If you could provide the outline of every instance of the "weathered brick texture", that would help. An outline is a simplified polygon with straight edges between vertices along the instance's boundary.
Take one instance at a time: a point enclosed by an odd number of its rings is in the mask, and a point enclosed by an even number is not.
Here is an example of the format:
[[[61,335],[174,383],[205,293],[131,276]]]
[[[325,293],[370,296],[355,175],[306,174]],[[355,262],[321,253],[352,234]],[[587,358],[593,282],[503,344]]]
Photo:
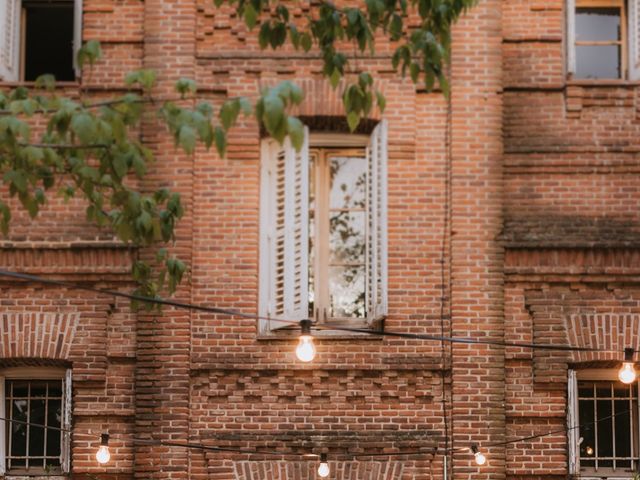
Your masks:
[[[346,337],[318,340],[318,358],[312,365],[302,365],[293,358],[294,338],[260,339],[255,321],[167,308],[158,313],[133,313],[126,301],[92,293],[0,280],[0,365],[66,365],[74,371],[73,473],[80,479],[91,473],[105,479],[300,480],[315,478],[316,463],[296,454],[328,452],[334,480],[443,479],[445,434],[443,398],[447,406],[449,446],[454,448],[448,479],[539,480],[567,478],[565,434],[486,449],[482,445],[562,429],[566,421],[566,370],[572,366],[611,366],[619,359],[613,354],[583,354],[460,344],[445,348],[445,362],[438,341]],[[502,341],[568,344],[620,349],[640,343],[640,220],[639,131],[640,89],[633,82],[568,82],[564,58],[564,3],[560,0],[481,0],[453,30],[450,173],[446,129],[448,103],[439,91],[429,93],[390,72],[390,44],[383,42],[372,57],[357,62],[373,73],[388,98],[385,113],[372,112],[373,121],[384,117],[389,123],[388,195],[389,315],[384,328],[394,331],[460,336]],[[228,6],[216,9],[209,0],[85,0],[83,38],[101,40],[105,59],[83,75],[84,94],[100,99],[127,90],[122,78],[128,70],[143,67],[158,71],[157,97],[174,96],[173,83],[182,76],[198,80],[198,97],[219,104],[229,96],[257,94],[262,87],[293,78],[308,95],[296,113],[314,126],[343,115],[339,94],[322,79],[320,59],[313,53],[260,51],[254,32],[248,32]],[[174,251],[191,264],[191,271],[177,295],[180,300],[256,312],[258,295],[260,133],[255,120],[242,118],[230,135],[226,159],[199,147],[194,155],[183,155],[154,116],[149,116],[138,133],[158,157],[142,188],[165,186],[180,192],[187,212],[179,227]],[[153,252],[135,252],[117,243],[110,232],[86,225],[82,202],[52,198],[36,222],[16,210],[11,234],[0,243],[0,267],[113,289],[131,290],[130,262]],[[195,442],[212,446],[283,451],[282,457],[135,445],[133,438]],[[105,469],[93,460],[101,432],[111,433],[112,461]],[[477,442],[489,459],[480,469],[465,448]],[[421,454],[387,458],[356,455],[410,449]],[[300,21],[313,5],[307,2],[296,7],[293,21]],[[78,85],[65,85],[65,93],[79,95]],[[444,189],[451,172],[451,203]],[[445,302],[443,325],[440,320],[441,301]],[[444,232],[447,208],[451,216]]]

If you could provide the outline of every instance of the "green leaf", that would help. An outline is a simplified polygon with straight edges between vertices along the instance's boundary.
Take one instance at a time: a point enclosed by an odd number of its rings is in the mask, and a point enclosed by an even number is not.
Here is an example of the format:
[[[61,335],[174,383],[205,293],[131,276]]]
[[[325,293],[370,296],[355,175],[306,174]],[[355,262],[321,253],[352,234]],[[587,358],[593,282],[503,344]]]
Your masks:
[[[376,91],[377,102],[380,112],[383,113],[386,107],[386,99],[384,95],[379,91]]]
[[[196,141],[197,139],[196,130],[192,127],[188,125],[183,125],[179,131],[178,141],[181,147],[184,149],[186,153],[191,154],[195,149]]]
[[[347,118],[347,122],[351,132],[354,132],[357,127],[358,126],[360,121],[360,116],[355,112],[353,111],[348,113]]]
[[[240,102],[234,99],[225,102],[222,106],[220,110],[220,119],[223,126],[225,130],[228,130],[236,121],[238,115],[240,111]]]
[[[176,82],[175,87],[176,91],[181,94],[182,98],[188,93],[196,94],[195,93],[197,89],[195,81],[187,78],[181,78]]]
[[[243,16],[245,23],[249,29],[253,29],[257,22],[258,17],[258,13],[251,3],[247,3],[245,6]]]
[[[82,112],[73,116],[70,126],[72,130],[78,137],[83,144],[88,144],[95,140],[96,129],[94,120],[90,114]]]
[[[284,103],[280,97],[272,93],[263,98],[263,106],[264,110],[263,119],[264,124],[268,132],[273,135],[281,124],[283,123],[284,117]]]
[[[223,129],[219,127],[215,127],[214,134],[216,148],[218,153],[221,157],[225,157],[227,143],[226,142],[226,135]]]
[[[287,124],[288,134],[291,140],[293,147],[298,151],[300,151],[303,145],[304,141],[304,126],[298,118],[291,116],[287,118]]]

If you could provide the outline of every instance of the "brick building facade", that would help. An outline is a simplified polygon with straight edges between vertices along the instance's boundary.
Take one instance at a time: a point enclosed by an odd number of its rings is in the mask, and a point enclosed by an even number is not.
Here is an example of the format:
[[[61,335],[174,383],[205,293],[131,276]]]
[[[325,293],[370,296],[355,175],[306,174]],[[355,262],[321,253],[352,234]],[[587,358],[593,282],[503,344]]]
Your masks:
[[[574,473],[571,441],[565,432],[520,443],[490,447],[486,445],[565,428],[569,411],[569,370],[614,369],[621,356],[611,353],[578,353],[466,344],[444,345],[437,342],[362,335],[337,334],[317,339],[318,356],[312,364],[302,364],[294,357],[295,337],[282,332],[263,331],[258,321],[168,308],[162,314],[132,313],[126,300],[39,284],[19,283],[0,278],[0,374],[16,389],[10,378],[71,370],[69,469],[76,478],[238,480],[315,478],[316,463],[298,454],[328,452],[335,479],[443,479],[444,407],[451,446],[461,449],[477,443],[487,455],[487,465],[478,468],[468,450],[453,452],[448,479],[561,479]],[[383,327],[388,331],[473,338],[621,349],[640,346],[640,263],[639,90],[631,72],[610,80],[579,80],[570,74],[567,17],[576,4],[553,0],[482,0],[454,28],[451,105],[440,92],[427,92],[389,71],[389,45],[381,44],[374,58],[363,61],[379,80],[388,100],[384,115],[374,114],[372,125],[384,119],[387,130],[387,314]],[[82,77],[82,86],[99,97],[123,91],[125,72],[143,66],[159,73],[155,96],[169,95],[179,77],[196,78],[199,96],[219,103],[226,97],[255,94],[261,86],[292,78],[307,92],[300,113],[315,133],[334,133],[342,113],[339,99],[320,76],[320,61],[312,54],[260,51],[255,35],[246,31],[230,9],[199,0],[83,0],[82,37],[101,41],[105,59]],[[187,212],[178,229],[176,251],[192,268],[177,296],[182,301],[258,313],[260,298],[261,135],[255,123],[247,120],[231,132],[227,158],[199,149],[193,156],[180,153],[156,119],[148,118],[139,134],[158,156],[147,186],[165,185],[181,193]],[[132,289],[129,268],[136,253],[114,241],[109,233],[85,225],[82,204],[53,199],[37,221],[18,215],[0,250],[1,268],[125,291]],[[134,444],[136,438],[251,449],[279,450],[290,455],[240,454]],[[94,458],[102,432],[109,432],[112,461],[104,468]],[[423,448],[423,455],[355,457],[356,453],[379,453]],[[73,94],[79,85],[70,82],[63,87]],[[630,478],[631,473],[618,469],[617,477]]]

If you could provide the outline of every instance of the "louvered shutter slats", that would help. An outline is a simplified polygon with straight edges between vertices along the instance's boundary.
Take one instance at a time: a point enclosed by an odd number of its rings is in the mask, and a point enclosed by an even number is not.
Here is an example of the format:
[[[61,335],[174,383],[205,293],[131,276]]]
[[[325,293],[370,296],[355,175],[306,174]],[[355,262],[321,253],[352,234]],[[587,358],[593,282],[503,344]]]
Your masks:
[[[264,142],[268,145],[263,147],[262,198],[263,212],[261,220],[261,273],[260,294],[261,314],[271,319],[263,330],[267,331],[291,326],[290,321],[302,320],[308,316],[308,171],[309,167],[308,150],[308,133],[305,129],[305,142],[300,152],[296,152],[287,138],[282,146],[271,140]]]
[[[367,151],[368,168],[367,173],[367,233],[366,264],[367,277],[366,282],[367,320],[370,325],[384,318],[387,314],[387,227],[386,212],[387,208],[386,189],[387,131],[386,121],[381,121],[373,131]]]

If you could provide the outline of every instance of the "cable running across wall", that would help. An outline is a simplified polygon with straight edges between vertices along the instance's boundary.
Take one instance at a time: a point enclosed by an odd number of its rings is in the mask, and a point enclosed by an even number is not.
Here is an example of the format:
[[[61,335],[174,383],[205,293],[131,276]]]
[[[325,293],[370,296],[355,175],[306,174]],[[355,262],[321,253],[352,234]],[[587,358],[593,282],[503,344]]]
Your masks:
[[[477,344],[490,346],[562,351],[616,353],[624,353],[624,350],[608,349],[564,345],[542,344],[485,340],[473,338],[444,336],[440,335],[416,334],[388,331],[380,331],[330,325],[314,325],[313,330],[319,330],[334,331],[363,334],[375,336],[400,338],[414,340],[425,340],[465,344]],[[178,308],[256,320],[274,320],[272,318],[254,314],[250,314],[231,309],[187,303],[159,298],[154,298],[120,292],[115,290],[101,289],[74,283],[46,278],[34,275],[15,272],[0,269],[0,277],[4,277],[50,285],[60,286],[70,289],[89,291],[100,294],[133,300],[144,303],[168,306]],[[278,319],[278,322],[286,323],[299,328],[300,321],[295,320]]]
[[[311,453],[298,453],[273,450],[253,450],[241,448],[213,446],[195,442],[174,442],[146,439],[132,438],[133,443],[140,445],[152,445],[178,447],[183,448],[253,455],[288,456],[295,456],[303,458],[316,457],[320,455]],[[626,410],[572,427],[567,427],[539,434],[531,435],[501,442],[482,444],[478,445],[484,448],[509,445],[528,441],[568,432],[577,429],[588,429],[600,422],[609,420],[619,416],[630,414],[633,410]],[[404,450],[393,452],[359,453],[338,455],[351,458],[388,457],[434,454],[439,448],[426,447],[421,449]],[[4,417],[0,417],[0,422],[3,421],[38,428],[48,429],[72,434],[72,430],[58,427],[17,420]],[[471,449],[467,447],[451,448],[449,452],[467,452]]]

